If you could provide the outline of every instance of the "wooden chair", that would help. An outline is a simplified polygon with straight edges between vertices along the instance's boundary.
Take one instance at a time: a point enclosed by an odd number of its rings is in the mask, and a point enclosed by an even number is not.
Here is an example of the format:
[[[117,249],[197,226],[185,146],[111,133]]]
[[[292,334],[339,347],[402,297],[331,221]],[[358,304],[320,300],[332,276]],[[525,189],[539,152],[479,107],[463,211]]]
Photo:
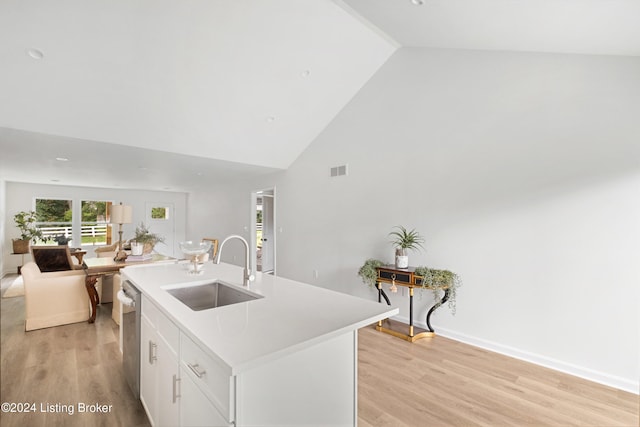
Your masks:
[[[112,294],[112,320],[118,325],[120,325],[121,304],[117,297],[117,293],[121,288],[121,282],[122,284],[121,276],[118,272],[112,276],[112,290],[111,288]]]
[[[202,238],[202,241],[211,241],[212,243],[212,247],[210,257],[214,260],[217,254],[218,250],[218,239],[212,238]]]
[[[80,269],[83,267],[76,263],[70,252],[69,247],[65,245],[66,246],[31,246],[31,252],[33,260],[37,265],[41,273],[50,272],[63,271]]]
[[[115,280],[113,275],[104,275],[100,277],[99,276],[97,284],[101,282],[101,287],[102,291],[99,295],[99,300],[104,303],[112,303],[112,312],[117,310],[116,316],[117,314],[119,317],[119,304],[116,297],[117,291],[115,284]],[[118,250],[118,242],[111,245],[96,247],[94,251],[97,258],[115,258]]]
[[[113,258],[116,256],[118,248],[118,243],[113,243],[115,244],[104,246],[95,247],[94,252],[97,258],[101,258],[106,257]]]
[[[196,257],[198,263],[202,263],[206,262],[210,260],[214,260],[217,254],[218,248],[218,240],[213,238],[201,238],[201,242],[209,241],[213,243],[212,244],[210,251],[201,255],[187,256],[184,258],[190,261],[193,261],[193,257]]]

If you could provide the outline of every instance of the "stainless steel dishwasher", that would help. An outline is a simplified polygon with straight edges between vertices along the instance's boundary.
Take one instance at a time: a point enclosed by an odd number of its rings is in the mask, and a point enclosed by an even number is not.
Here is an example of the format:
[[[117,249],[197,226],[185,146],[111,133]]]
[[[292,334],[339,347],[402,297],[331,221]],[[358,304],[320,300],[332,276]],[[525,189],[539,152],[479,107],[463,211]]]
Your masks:
[[[126,280],[122,282],[122,288],[118,293],[118,299],[122,304],[122,320],[121,324],[122,332],[123,360],[123,370],[128,383],[135,396],[139,398],[140,390],[140,339],[141,317],[141,293],[130,281]]]

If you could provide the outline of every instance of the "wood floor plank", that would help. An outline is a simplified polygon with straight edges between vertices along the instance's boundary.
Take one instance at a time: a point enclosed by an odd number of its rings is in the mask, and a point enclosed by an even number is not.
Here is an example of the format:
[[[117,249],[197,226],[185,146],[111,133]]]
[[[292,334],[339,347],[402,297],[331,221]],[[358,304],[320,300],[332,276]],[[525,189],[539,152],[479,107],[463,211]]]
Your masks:
[[[607,427],[611,426],[636,427],[640,425],[638,396],[438,336],[410,343],[367,327],[360,330],[358,349],[358,426],[363,427],[419,427],[474,426],[559,427],[574,426]],[[2,299],[0,307],[0,401],[5,402],[33,402],[37,404],[73,404],[77,412],[72,415],[62,412],[0,413],[1,427],[24,426],[150,426],[141,403],[133,397],[124,377],[118,345],[118,329],[110,316],[110,304],[100,305],[94,325],[85,322],[28,332],[24,332],[24,297]],[[89,404],[99,403],[113,406],[108,414],[77,413],[78,402]]]

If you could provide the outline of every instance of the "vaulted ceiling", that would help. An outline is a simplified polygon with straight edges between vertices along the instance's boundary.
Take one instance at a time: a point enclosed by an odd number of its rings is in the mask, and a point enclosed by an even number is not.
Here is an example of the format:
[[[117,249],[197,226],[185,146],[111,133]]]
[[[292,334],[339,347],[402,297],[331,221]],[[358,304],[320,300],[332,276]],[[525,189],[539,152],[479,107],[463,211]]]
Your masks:
[[[636,0],[344,0],[355,10],[365,18],[375,24],[402,46],[411,47],[453,48],[490,50],[636,56],[640,56],[640,2]]]
[[[287,168],[400,46],[640,56],[640,3],[636,0],[142,0],[135,1],[79,0],[2,0],[0,10],[0,179],[78,185],[77,176],[84,177],[83,185],[189,190],[197,183],[238,173],[253,174]]]

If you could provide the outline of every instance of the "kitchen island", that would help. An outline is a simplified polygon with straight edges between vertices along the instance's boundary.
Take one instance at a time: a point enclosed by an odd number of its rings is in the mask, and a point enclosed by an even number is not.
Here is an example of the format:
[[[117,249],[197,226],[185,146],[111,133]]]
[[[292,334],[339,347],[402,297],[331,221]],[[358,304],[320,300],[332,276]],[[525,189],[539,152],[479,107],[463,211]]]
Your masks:
[[[256,298],[250,301],[197,311],[192,309],[171,294],[172,290],[220,281],[245,291],[241,285],[243,268],[227,264],[206,263],[202,275],[190,275],[186,263],[123,269],[123,279],[131,282],[142,292],[141,363],[141,400],[152,423],[156,425],[315,426],[352,426],[357,424],[357,329],[397,314],[398,309],[303,283],[259,273],[248,289]]]

